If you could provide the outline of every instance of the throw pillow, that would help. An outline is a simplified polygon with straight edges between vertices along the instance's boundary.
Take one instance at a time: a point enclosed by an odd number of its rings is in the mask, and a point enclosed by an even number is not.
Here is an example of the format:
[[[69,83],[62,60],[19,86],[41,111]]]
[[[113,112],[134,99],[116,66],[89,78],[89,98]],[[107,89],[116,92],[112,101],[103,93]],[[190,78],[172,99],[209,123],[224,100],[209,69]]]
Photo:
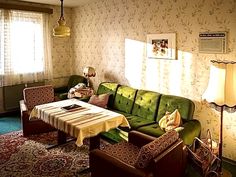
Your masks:
[[[166,131],[168,131],[174,129],[178,127],[182,124],[181,116],[177,108],[173,113],[166,112],[165,116],[164,116],[160,119],[159,124],[160,128]]]
[[[153,159],[156,157],[178,140],[179,136],[178,132],[174,131],[176,130],[172,130],[167,132],[153,141],[141,147],[141,148],[139,152],[137,160],[135,164],[135,167],[138,168],[145,168],[148,166],[152,159]]]
[[[110,94],[102,94],[100,95],[92,95],[89,100],[88,103],[104,108],[107,108],[107,104],[109,99]]]

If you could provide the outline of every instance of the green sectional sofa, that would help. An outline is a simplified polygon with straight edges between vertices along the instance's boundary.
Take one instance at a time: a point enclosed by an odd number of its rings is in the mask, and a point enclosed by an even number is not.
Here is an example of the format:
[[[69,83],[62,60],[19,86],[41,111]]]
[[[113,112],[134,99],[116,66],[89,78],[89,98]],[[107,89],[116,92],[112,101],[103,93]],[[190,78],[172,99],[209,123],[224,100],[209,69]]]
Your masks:
[[[113,111],[123,114],[127,119],[130,123],[131,129],[121,129],[124,131],[136,130],[152,136],[158,137],[166,132],[159,127],[158,121],[165,115],[166,111],[173,112],[176,108],[180,113],[183,123],[181,127],[176,129],[179,133],[185,144],[188,145],[192,144],[194,137],[200,137],[201,128],[200,121],[193,119],[193,117],[195,106],[193,102],[189,99],[182,97],[170,95],[166,95],[151,91],[145,90],[139,90],[128,86],[120,85],[116,83],[107,82],[103,82],[98,86],[97,94],[109,93],[111,95],[109,99],[108,108]],[[103,134],[104,136],[115,137],[114,133],[117,133],[121,130],[115,129]]]

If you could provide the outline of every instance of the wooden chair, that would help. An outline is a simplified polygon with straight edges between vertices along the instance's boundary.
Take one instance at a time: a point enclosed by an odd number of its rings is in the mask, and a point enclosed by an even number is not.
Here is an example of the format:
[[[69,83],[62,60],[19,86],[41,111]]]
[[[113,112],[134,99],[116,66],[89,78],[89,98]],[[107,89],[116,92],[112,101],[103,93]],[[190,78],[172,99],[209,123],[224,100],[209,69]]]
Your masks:
[[[48,124],[39,119],[36,118],[30,119],[29,118],[30,113],[35,106],[42,104],[49,103],[54,101],[54,90],[52,86],[50,85],[46,85],[44,86],[32,87],[26,88],[23,90],[23,94],[24,100],[20,101],[21,121],[23,132],[23,136],[28,136],[33,134],[42,133],[43,133],[55,130],[55,129]]]

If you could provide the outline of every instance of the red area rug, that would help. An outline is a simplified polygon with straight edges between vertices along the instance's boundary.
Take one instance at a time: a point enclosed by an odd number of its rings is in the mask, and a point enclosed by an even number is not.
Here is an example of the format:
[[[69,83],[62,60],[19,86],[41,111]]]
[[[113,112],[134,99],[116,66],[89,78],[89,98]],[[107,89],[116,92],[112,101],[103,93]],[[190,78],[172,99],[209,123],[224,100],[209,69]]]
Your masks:
[[[88,177],[91,175],[89,174],[79,174],[79,170],[80,171],[88,167],[88,145],[84,145],[80,147],[76,146],[74,141],[64,145],[49,150],[45,149],[48,144],[56,144],[56,132],[47,133],[38,135],[34,135],[26,138],[22,136],[22,131],[18,131],[16,132],[0,135],[0,177],[71,177],[75,176]]]

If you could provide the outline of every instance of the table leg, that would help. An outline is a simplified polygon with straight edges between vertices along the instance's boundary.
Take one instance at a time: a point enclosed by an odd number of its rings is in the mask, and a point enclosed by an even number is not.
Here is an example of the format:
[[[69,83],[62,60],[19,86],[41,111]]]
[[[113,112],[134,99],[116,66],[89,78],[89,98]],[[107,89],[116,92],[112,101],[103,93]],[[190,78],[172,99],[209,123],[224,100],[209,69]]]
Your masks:
[[[90,137],[90,142],[89,151],[93,150],[94,149],[100,149],[100,135],[99,134],[93,137]]]
[[[50,145],[45,148],[48,149],[48,150],[54,148],[55,148],[63,144],[69,143],[70,141],[74,141],[75,139],[76,138],[67,139],[67,134],[65,132],[58,130],[57,139],[57,144],[53,145]]]
[[[90,137],[90,141],[89,152],[95,149],[100,149],[100,135],[97,135],[93,137]],[[90,159],[90,155],[89,158],[89,167],[84,169],[79,172],[79,174],[88,173],[90,170],[90,163],[91,165]]]
[[[66,143],[66,139],[67,135],[65,132],[58,130],[58,134],[57,139],[58,145],[65,144]]]

